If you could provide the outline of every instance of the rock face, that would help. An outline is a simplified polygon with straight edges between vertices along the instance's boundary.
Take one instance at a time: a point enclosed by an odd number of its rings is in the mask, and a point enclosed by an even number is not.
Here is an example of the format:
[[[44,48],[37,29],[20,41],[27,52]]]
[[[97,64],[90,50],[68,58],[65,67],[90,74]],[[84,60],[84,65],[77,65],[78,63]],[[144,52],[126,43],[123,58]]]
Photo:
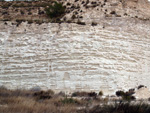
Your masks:
[[[137,99],[148,99],[150,96],[150,92],[148,88],[143,87],[137,90],[136,91],[134,95]]]
[[[8,22],[6,26],[2,21],[1,23],[0,32],[0,59],[1,63],[0,64],[1,68],[0,75],[0,83],[10,88],[30,88],[35,86],[39,86],[45,89],[49,88],[58,91],[63,90],[67,91],[84,90],[88,91],[91,90],[97,91],[102,90],[106,93],[112,93],[116,90],[121,89],[131,88],[136,86],[142,84],[149,86],[150,60],[150,40],[149,36],[148,31],[150,31],[146,25],[143,27],[139,25],[138,26],[143,28],[140,30],[148,30],[146,35],[145,33],[140,35],[132,31],[115,30],[114,28],[109,27],[104,29],[100,25],[94,27],[90,25],[85,26],[74,24],[46,24],[38,25],[34,24],[28,25],[30,24],[23,23],[18,27]]]
[[[145,16],[130,18],[132,17],[117,17],[118,13],[114,14],[112,8],[110,11],[112,16],[103,16],[97,12],[93,12],[94,16],[88,17],[95,9],[91,10],[91,11],[87,9],[88,11],[84,13],[85,17],[81,19],[87,25],[80,25],[73,23],[64,23],[60,24],[54,23],[44,23],[40,25],[34,23],[32,24],[27,24],[27,22],[23,22],[18,26],[16,26],[17,23],[13,21],[6,22],[0,21],[0,26],[0,84],[12,89],[19,88],[31,88],[37,86],[39,86],[44,89],[52,89],[56,91],[64,91],[68,92],[81,91],[95,91],[97,92],[101,90],[106,94],[113,94],[117,90],[127,89],[132,88],[141,84],[150,87],[149,83],[150,79],[149,75],[150,73],[150,24],[148,11],[143,15]],[[134,4],[141,4],[140,1],[132,0],[129,2],[124,2],[125,5],[121,7],[132,13],[136,10],[128,7]],[[117,0],[111,2],[108,0],[106,4],[116,4]],[[68,20],[71,16],[71,13],[65,15]],[[138,12],[146,11],[146,9],[139,9]],[[142,5],[136,8],[142,7]]]

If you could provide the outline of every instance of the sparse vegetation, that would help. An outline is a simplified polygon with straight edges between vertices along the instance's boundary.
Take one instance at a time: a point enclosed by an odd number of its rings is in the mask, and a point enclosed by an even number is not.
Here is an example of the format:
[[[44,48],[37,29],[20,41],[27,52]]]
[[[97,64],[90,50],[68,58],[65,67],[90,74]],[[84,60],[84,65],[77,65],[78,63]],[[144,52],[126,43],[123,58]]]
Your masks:
[[[94,107],[91,109],[90,109],[89,113],[150,113],[150,105],[148,104],[140,104],[142,103],[138,104],[124,103],[114,103],[116,104],[101,106],[99,105]]]
[[[111,11],[110,14],[115,15],[117,13],[115,11]]]
[[[126,101],[120,101],[120,102],[115,100],[112,104],[108,104],[109,100],[109,98],[94,98],[95,95],[98,95],[94,92],[76,92],[72,94],[72,98],[66,95],[62,92],[56,94],[51,90],[43,91],[38,87],[34,88],[30,90],[18,90],[20,89],[15,90],[11,90],[7,89],[4,87],[0,87],[0,113],[150,113],[150,105],[148,104],[144,104],[138,103],[140,104],[134,104],[130,102]],[[122,91],[115,92],[118,96],[123,95],[126,93]],[[102,91],[100,91],[98,96],[102,96]],[[134,90],[130,89],[130,92]]]
[[[79,101],[75,99],[71,98],[68,98],[66,97],[60,101],[64,104],[79,104]]]
[[[74,13],[71,18],[74,19],[76,18],[76,15]]]
[[[98,24],[96,22],[92,22],[91,24],[92,26],[96,26]]]
[[[37,98],[35,99],[42,100],[40,99],[44,100],[47,99],[51,99],[54,94],[55,93],[51,90],[47,90],[49,91],[42,91],[36,92],[32,95],[35,97]]]
[[[85,22],[82,22],[79,20],[78,19],[77,24],[82,25],[86,25]]]
[[[10,7],[11,5],[11,3],[4,2],[4,4],[0,7],[5,8],[6,8],[6,9]]]
[[[138,88],[139,89],[147,86],[142,85],[139,85]]]
[[[72,97],[92,97],[96,98],[97,94],[98,93],[92,92],[87,92],[81,91],[83,92],[76,92],[72,93]]]
[[[121,91],[117,91],[116,94],[118,97],[122,97],[122,100],[129,101],[137,99],[132,95],[134,94],[134,90],[130,90],[127,92]]]
[[[75,100],[71,99],[66,100],[66,98],[62,97],[58,97],[56,98],[52,96],[54,96],[54,92],[52,90],[44,91],[40,91],[26,90],[9,90],[3,87],[1,87],[0,90],[0,113],[55,113],[59,112],[64,113],[69,113],[75,111],[75,105],[73,105],[69,104],[70,103],[71,103]],[[50,94],[51,96],[51,98],[47,98]],[[69,103],[67,104],[63,104],[62,102],[66,103]],[[65,99],[60,99],[63,98]]]

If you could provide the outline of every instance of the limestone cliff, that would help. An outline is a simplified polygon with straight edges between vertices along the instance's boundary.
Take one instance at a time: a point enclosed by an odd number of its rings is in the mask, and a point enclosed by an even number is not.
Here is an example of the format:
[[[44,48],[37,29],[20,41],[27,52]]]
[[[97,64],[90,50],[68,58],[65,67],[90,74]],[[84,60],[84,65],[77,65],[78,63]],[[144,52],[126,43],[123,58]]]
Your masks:
[[[111,94],[120,89],[128,89],[142,84],[150,87],[149,81],[150,67],[150,17],[149,2],[145,0],[93,0],[66,0],[63,4],[67,6],[67,14],[61,19],[63,23],[42,23],[42,24],[23,22],[18,25],[14,18],[11,21],[0,21],[0,85],[4,85],[9,88],[31,88],[38,85],[44,89],[53,89],[56,91],[62,91],[71,92],[79,90],[82,91],[97,91],[103,90],[104,94]],[[77,21],[85,22],[85,25],[80,25]],[[42,19],[47,19],[46,15],[43,13]],[[31,16],[26,15],[26,19]],[[9,6],[10,15],[12,14]],[[75,14],[75,18],[71,17]],[[0,17],[3,20],[3,16]]]

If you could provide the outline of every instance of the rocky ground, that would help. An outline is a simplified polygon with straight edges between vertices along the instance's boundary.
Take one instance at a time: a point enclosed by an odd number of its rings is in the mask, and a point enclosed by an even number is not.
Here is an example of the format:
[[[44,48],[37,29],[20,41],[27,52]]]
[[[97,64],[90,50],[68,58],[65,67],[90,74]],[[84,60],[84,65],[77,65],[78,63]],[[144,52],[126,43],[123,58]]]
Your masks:
[[[64,17],[63,16],[62,21],[67,22],[65,21],[73,22],[77,22],[78,20],[82,21],[86,23],[96,22],[100,23],[102,19],[114,17],[119,18],[133,18],[143,20],[149,20],[150,18],[150,10],[149,12],[150,4],[147,0],[62,0],[60,1],[66,8],[66,13]],[[46,21],[47,19],[44,9],[44,8],[53,3],[54,0],[44,0],[46,1],[26,2],[0,2],[0,7],[1,11],[0,12],[0,20],[16,20],[20,19],[29,20],[41,20]]]

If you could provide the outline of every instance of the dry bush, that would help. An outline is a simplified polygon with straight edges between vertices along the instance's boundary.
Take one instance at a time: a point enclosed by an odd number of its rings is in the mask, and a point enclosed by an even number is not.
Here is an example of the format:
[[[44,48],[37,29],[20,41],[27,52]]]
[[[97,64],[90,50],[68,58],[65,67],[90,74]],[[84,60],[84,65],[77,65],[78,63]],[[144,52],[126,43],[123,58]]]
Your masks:
[[[96,99],[97,94],[94,92],[87,92],[81,91],[83,92],[76,92],[72,93],[72,97],[95,97]]]
[[[110,104],[108,105],[103,106],[97,105],[99,106],[95,106],[89,110],[89,113],[150,113],[150,105],[148,104],[140,103],[136,104],[132,104],[129,102],[127,103],[115,103],[111,105]]]
[[[7,103],[7,107],[5,107],[1,106],[0,109],[0,113],[59,113],[57,112],[66,113],[70,113],[70,112],[75,110],[75,107],[72,105],[57,106],[52,102],[54,101],[48,101],[48,103],[44,102],[38,102],[33,99],[20,97],[10,97],[10,98],[5,100],[5,104],[2,105],[6,105]]]
[[[28,97],[34,95],[32,94],[34,93],[29,90],[22,90],[18,89],[14,90],[13,91],[2,87],[0,87],[0,97],[12,97],[23,96],[27,96]]]
[[[87,112],[92,113],[136,113],[150,113],[150,105],[148,104],[131,104],[127,102],[123,102],[118,104],[114,102],[115,103],[111,105],[103,102],[101,99],[99,101],[97,97],[96,99],[90,97],[86,97],[87,96],[96,94],[91,92],[92,93],[82,92],[78,93],[77,92],[78,96],[85,96],[85,97],[73,97],[55,96],[54,92],[52,90],[44,91],[21,90],[9,90],[3,87],[1,87],[0,90],[0,113],[83,113]],[[51,95],[51,98],[38,99],[34,97],[35,92],[40,94],[37,96],[41,96],[41,91],[43,96]],[[102,107],[100,104],[101,102],[103,105]]]
[[[40,94],[36,96],[41,96],[41,92],[43,92],[42,95],[43,96],[47,96],[52,95],[53,97],[54,93],[52,90],[45,91],[39,91],[39,92],[28,90],[9,90],[5,88],[0,88],[0,113],[61,113],[69,113],[76,110],[76,106],[72,104],[63,104],[61,100],[65,97],[58,98],[60,97],[55,98],[47,99],[49,98],[44,98],[38,99],[34,97],[35,92]]]
[[[47,90],[49,91],[42,91],[36,92],[32,95],[35,97],[37,98],[35,99],[39,99],[37,100],[42,99],[51,99],[54,94],[55,93],[51,90]]]
[[[87,97],[88,96],[88,92],[81,91],[83,92],[76,92],[72,93],[72,97],[78,97],[76,96],[81,97]]]

